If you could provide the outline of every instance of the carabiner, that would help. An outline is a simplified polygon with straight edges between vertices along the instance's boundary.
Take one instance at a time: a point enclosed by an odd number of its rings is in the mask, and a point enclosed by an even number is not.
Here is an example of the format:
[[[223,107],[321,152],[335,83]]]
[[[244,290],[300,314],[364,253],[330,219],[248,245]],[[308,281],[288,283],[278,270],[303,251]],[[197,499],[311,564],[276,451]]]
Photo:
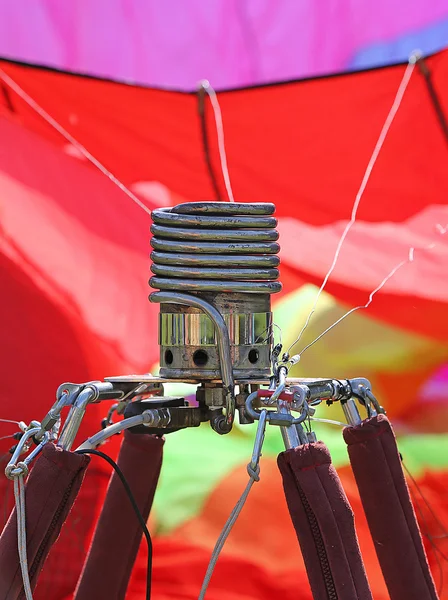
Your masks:
[[[268,415],[268,411],[265,409],[259,413],[259,418],[251,461],[247,466],[247,470],[250,477],[256,481],[259,481],[259,476],[260,470],[259,463],[262,453],[262,447],[264,442],[265,436],[266,424]]]
[[[18,458],[23,452],[28,440],[42,430],[40,426],[31,428],[24,432],[17,445],[12,456],[5,469],[5,474],[8,479],[13,479],[19,475],[28,475],[28,470],[27,463],[37,454],[36,452],[37,448],[33,450],[28,461],[22,461],[17,463]],[[38,449],[41,445],[39,443]]]

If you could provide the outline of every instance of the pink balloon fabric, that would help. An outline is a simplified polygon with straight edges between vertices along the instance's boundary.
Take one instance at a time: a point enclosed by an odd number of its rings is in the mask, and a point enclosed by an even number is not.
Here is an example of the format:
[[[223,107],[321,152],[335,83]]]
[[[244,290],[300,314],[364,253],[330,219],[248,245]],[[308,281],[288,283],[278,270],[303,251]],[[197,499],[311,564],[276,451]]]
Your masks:
[[[397,59],[397,42],[401,61],[419,44],[425,52],[432,52],[448,41],[448,4],[446,0],[419,1],[411,0],[404,6],[401,0],[354,1],[276,0],[163,0],[79,0],[69,3],[58,0],[21,0],[21,2],[3,2],[0,6],[0,56],[40,63],[60,68],[149,85],[194,89],[199,79],[208,78],[216,88],[242,86],[341,71],[352,67],[374,66]]]

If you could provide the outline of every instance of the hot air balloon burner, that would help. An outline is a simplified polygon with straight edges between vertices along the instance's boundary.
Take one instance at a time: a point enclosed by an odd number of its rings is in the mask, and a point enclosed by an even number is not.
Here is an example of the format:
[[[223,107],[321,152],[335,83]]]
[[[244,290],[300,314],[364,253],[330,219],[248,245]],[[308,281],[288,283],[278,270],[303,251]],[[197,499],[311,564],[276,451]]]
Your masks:
[[[58,389],[55,403],[42,421],[38,432],[33,432],[33,440],[39,444],[38,452],[48,440],[55,440],[64,450],[70,450],[88,406],[101,401],[115,401],[102,423],[102,430],[84,442],[82,448],[95,448],[111,436],[126,429],[134,433],[163,435],[188,427],[196,427],[207,420],[216,432],[223,434],[231,431],[237,409],[240,423],[254,423],[269,409],[262,422],[280,426],[286,447],[292,447],[314,440],[314,434],[300,425],[311,416],[320,402],[341,402],[348,423],[353,425],[362,421],[354,399],[366,407],[369,417],[383,411],[370,391],[370,383],[362,378],[347,380],[323,379],[296,379],[287,376],[291,363],[285,354],[280,361],[281,345],[273,346],[273,316],[271,310],[271,295],[280,291],[277,222],[274,216],[275,205],[266,203],[193,202],[153,211],[151,267],[151,302],[160,304],[159,322],[160,374],[129,375],[109,377],[105,380],[80,384],[64,383]],[[164,395],[167,383],[194,383],[197,388],[195,403],[184,397]],[[60,431],[61,413],[67,407],[71,408]],[[125,418],[114,422],[114,414]],[[13,461],[9,466],[15,474]]]
[[[273,215],[276,206],[266,203],[195,202],[153,211],[151,269],[154,275],[149,284],[158,291],[150,294],[150,300],[161,304],[159,322],[160,378],[200,383],[198,402],[212,410],[225,407],[227,422],[223,429],[231,427],[230,414],[235,408],[235,385],[267,381],[271,375],[272,331],[273,325],[270,296],[282,289],[278,279],[279,251],[277,222]],[[218,419],[212,419],[212,426],[216,426]]]

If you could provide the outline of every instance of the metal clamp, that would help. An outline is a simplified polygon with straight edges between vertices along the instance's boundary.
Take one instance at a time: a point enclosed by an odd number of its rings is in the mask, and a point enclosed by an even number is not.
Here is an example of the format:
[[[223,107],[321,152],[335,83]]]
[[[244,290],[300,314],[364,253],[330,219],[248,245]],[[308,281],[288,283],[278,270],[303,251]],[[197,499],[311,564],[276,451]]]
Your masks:
[[[75,401],[70,410],[61,432],[57,445],[66,450],[70,450],[80,426],[88,404],[94,402],[98,396],[97,392],[93,386],[89,385],[84,388],[77,396]]]
[[[74,386],[77,388],[68,392],[69,399],[66,403],[70,402],[71,408],[63,427],[57,445],[66,450],[70,450],[78,431],[85,413],[88,404],[104,399],[121,399],[125,393],[121,390],[114,389],[112,382],[93,381],[81,386]]]
[[[56,394],[56,401],[50,410],[41,422],[41,426],[40,430],[35,436],[38,441],[43,438],[46,432],[59,427],[61,411],[66,406],[71,406],[79,393],[82,389],[83,385],[68,383],[64,383],[58,387]]]
[[[284,390],[284,386],[282,387],[278,386],[275,390],[269,390],[261,389],[257,391],[258,398],[263,399],[263,405],[271,406],[276,404],[278,400],[286,401],[290,406],[292,410],[299,411],[301,412],[302,407],[306,401],[307,395],[307,388],[302,385],[296,385],[289,387],[287,391]],[[309,410],[311,410],[310,406]]]
[[[274,411],[267,411],[266,419],[271,425],[275,425],[288,427],[294,425],[299,425],[308,417],[310,406],[305,402],[299,417],[294,417],[288,413],[281,413]],[[253,401],[258,398],[258,392],[252,392],[247,398],[245,404],[245,408],[248,415],[255,420],[259,420],[262,413],[253,407]]]
[[[376,412],[378,414],[386,414],[385,410],[379,403],[376,397],[375,397],[370,389],[367,389],[364,391],[365,395],[365,400],[369,410],[372,414],[369,416],[377,416],[372,413]]]
[[[373,417],[379,414],[386,414],[385,409],[381,406],[371,390],[371,384],[366,378],[356,378],[347,380],[351,389],[352,395],[359,399],[366,408],[367,409],[368,417]]]

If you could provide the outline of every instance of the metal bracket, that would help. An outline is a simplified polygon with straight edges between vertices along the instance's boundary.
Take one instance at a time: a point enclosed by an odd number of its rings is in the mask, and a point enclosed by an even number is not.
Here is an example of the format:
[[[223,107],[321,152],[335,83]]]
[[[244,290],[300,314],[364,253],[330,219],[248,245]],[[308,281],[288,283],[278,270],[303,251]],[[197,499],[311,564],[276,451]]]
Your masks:
[[[301,413],[299,417],[295,417],[288,413],[281,413],[274,411],[266,411],[267,413],[266,420],[272,425],[283,426],[287,427],[300,424],[308,417],[308,412],[309,408],[306,402],[303,405]],[[259,398],[259,394],[260,390],[249,395],[247,399],[246,398],[245,408],[250,417],[258,421],[262,412],[253,407],[253,401]],[[278,397],[282,397],[280,393]]]

